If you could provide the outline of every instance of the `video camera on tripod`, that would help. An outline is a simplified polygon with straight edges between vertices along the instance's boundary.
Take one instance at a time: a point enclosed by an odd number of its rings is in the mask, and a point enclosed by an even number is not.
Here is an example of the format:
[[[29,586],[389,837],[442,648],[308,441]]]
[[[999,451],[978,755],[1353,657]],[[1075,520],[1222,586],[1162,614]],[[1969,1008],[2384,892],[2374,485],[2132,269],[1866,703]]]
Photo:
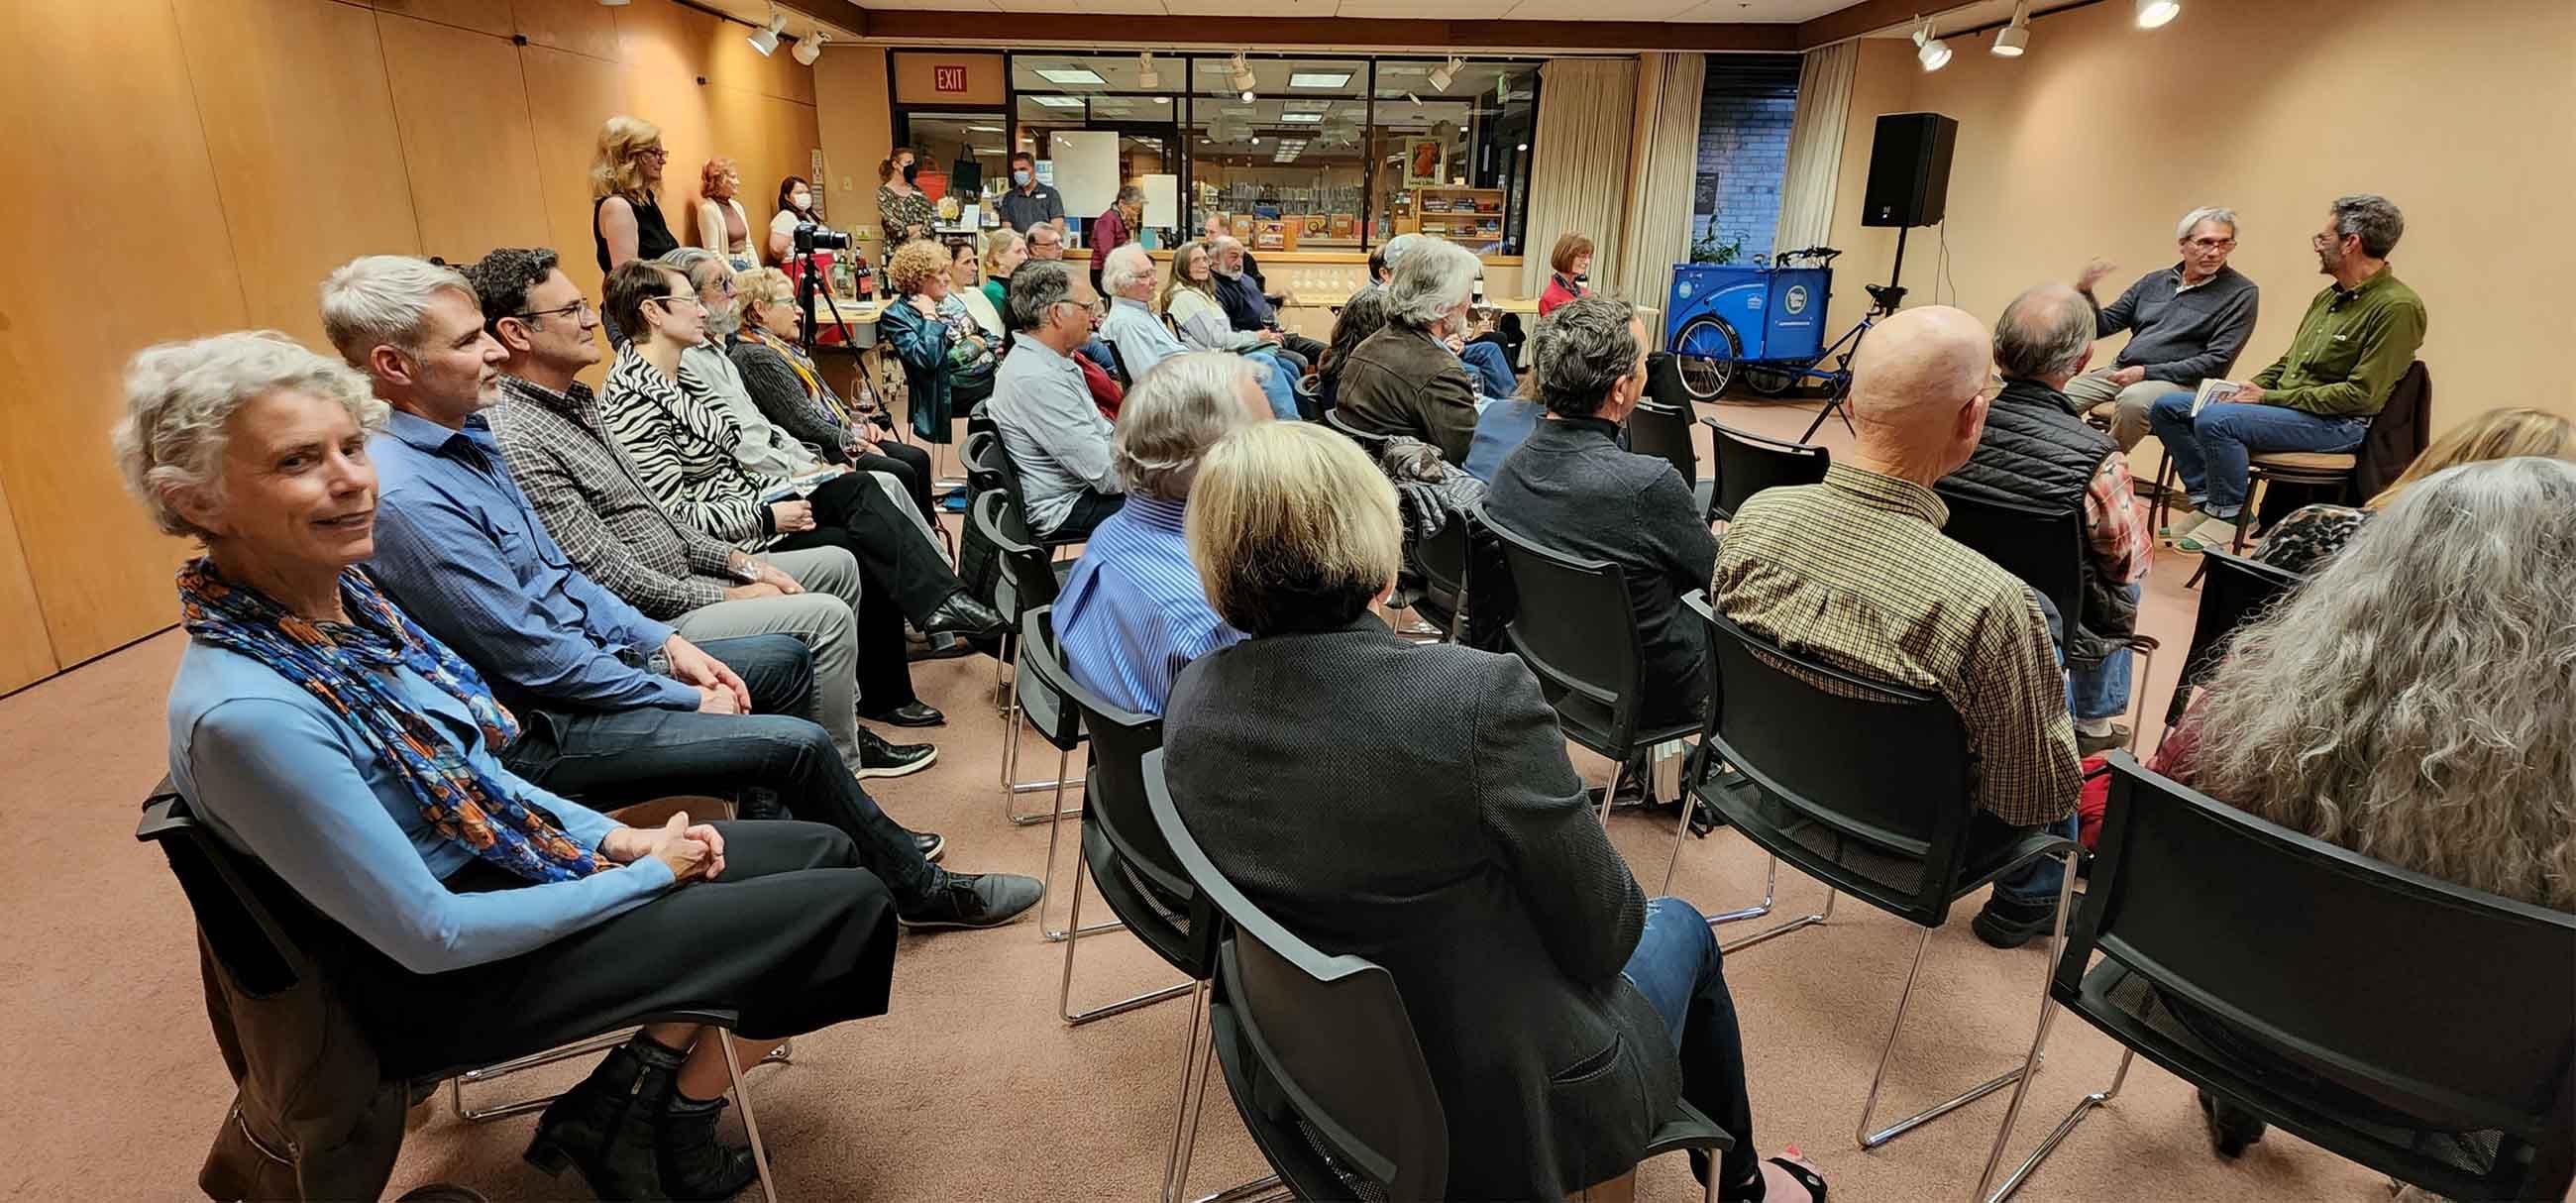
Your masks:
[[[831,230],[815,222],[805,221],[797,224],[792,233],[792,244],[796,254],[809,255],[818,250],[841,250],[850,248],[853,240],[849,234]]]
[[[833,230],[811,221],[801,221],[791,231],[792,258],[799,266],[793,273],[796,283],[796,300],[800,315],[799,342],[810,355],[816,350],[818,330],[816,301],[819,296],[838,324],[840,315],[830,284],[816,267],[814,257],[818,251],[837,251],[851,248],[854,240],[850,234]]]

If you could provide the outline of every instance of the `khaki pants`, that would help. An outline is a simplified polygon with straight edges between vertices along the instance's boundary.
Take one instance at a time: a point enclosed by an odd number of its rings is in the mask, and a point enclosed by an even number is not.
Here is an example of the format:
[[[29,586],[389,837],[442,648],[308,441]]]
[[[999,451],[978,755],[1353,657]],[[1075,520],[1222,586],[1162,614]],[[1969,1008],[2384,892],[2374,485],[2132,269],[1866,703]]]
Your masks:
[[[2110,367],[2082,373],[2069,381],[2064,391],[2082,413],[2106,402],[2117,401],[2117,409],[2111,420],[2110,431],[2122,452],[2128,452],[2149,433],[2147,410],[2156,398],[2173,391],[2190,391],[2193,387],[2150,378],[2122,388],[2109,380]]]

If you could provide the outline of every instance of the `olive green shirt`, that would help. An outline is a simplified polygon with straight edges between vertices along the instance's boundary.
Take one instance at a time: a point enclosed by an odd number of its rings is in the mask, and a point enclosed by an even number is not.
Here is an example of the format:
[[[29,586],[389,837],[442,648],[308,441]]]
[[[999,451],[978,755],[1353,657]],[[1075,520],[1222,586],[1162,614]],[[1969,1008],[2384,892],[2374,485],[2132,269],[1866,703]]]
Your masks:
[[[2420,297],[2386,267],[2348,292],[2331,283],[2313,298],[2286,354],[2254,377],[2252,383],[2266,391],[2261,402],[2324,416],[2357,417],[2376,415],[2415,358],[2427,328],[2426,310]]]

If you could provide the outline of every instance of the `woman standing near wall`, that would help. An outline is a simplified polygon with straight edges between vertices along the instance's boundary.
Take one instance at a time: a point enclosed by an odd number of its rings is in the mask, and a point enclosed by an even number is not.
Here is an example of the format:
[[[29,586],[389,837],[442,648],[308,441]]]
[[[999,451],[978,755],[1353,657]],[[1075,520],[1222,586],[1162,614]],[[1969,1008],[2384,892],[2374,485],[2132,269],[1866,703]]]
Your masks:
[[[620,114],[602,125],[590,174],[594,206],[594,236],[597,261],[603,276],[631,259],[654,259],[678,247],[656,198],[669,155],[661,143],[661,130],[650,122]],[[624,344],[626,335],[603,314],[604,324],[612,346]]]
[[[696,207],[696,244],[723,256],[737,272],[760,266],[752,244],[747,215],[739,199],[740,177],[735,160],[721,156],[708,160],[702,169],[700,200]]]

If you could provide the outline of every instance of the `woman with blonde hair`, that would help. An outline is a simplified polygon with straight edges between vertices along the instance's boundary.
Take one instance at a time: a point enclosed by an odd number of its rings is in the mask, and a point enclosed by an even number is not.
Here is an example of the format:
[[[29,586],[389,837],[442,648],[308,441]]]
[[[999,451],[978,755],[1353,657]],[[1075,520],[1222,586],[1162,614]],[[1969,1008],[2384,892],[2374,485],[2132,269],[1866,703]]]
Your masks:
[[[1395,976],[1453,1132],[1448,1193],[1457,1198],[1563,1198],[1634,1167],[1657,1120],[1685,1098],[1735,1138],[1717,1167],[1722,1198],[1818,1199],[1825,1189],[1809,1166],[1756,1156],[1737,1025],[1708,921],[1680,899],[1647,900],[1597,821],[1539,683],[1517,657],[1400,638],[1369,610],[1393,583],[1402,552],[1394,488],[1352,441],[1318,424],[1271,422],[1239,427],[1206,452],[1190,488],[1185,537],[1208,602],[1245,640],[1195,658],[1179,673],[1166,710],[1165,773],[1181,817],[1218,871],[1268,913],[1329,954],[1366,956]]]
[[[2322,504],[2305,506],[2287,516],[2268,533],[2254,557],[2264,563],[2300,573],[2309,573],[2347,544],[2373,515],[2385,510],[2410,486],[2433,474],[2458,465],[2519,456],[2543,456],[2576,462],[2576,422],[2533,408],[2506,408],[2487,411],[2436,438],[2398,477],[2359,508]]]
[[[2576,465],[2560,458],[2526,455],[2450,467],[2412,481],[2304,585],[2234,637],[2231,654],[2156,755],[2154,769],[2257,817],[2412,872],[2559,911],[2576,909],[2576,694],[2576,589]],[[2261,1120],[2205,1093],[2203,1107],[2220,1154],[2234,1157],[2263,1134]]]
[[[878,332],[890,343],[906,371],[910,421],[917,436],[936,442],[950,442],[952,418],[991,396],[998,360],[992,346],[961,304],[951,305],[951,253],[933,241],[918,240],[899,247],[889,261],[888,279],[900,299],[883,307]]]
[[[1006,226],[987,233],[982,262],[984,278],[980,289],[997,314],[1005,307],[1008,282],[1018,265],[1028,259],[1028,245],[1025,235]]]
[[[937,523],[938,517],[931,494],[931,465],[927,451],[879,434],[878,422],[888,436],[892,428],[866,390],[864,376],[856,380],[863,404],[853,408],[840,398],[796,338],[801,316],[793,284],[779,268],[760,268],[737,277],[741,323],[738,336],[727,343],[727,354],[742,375],[748,392],[764,416],[799,440],[817,448],[826,460],[897,478],[927,522]]]
[[[708,160],[702,168],[700,200],[695,208],[697,245],[723,256],[736,271],[744,271],[759,265],[746,212],[739,199],[741,181],[737,164],[732,158],[719,156]]]
[[[594,235],[598,266],[604,275],[629,260],[657,258],[680,245],[670,231],[656,196],[670,154],[662,145],[660,128],[639,118],[623,115],[610,118],[600,129],[590,179],[594,205]]]

